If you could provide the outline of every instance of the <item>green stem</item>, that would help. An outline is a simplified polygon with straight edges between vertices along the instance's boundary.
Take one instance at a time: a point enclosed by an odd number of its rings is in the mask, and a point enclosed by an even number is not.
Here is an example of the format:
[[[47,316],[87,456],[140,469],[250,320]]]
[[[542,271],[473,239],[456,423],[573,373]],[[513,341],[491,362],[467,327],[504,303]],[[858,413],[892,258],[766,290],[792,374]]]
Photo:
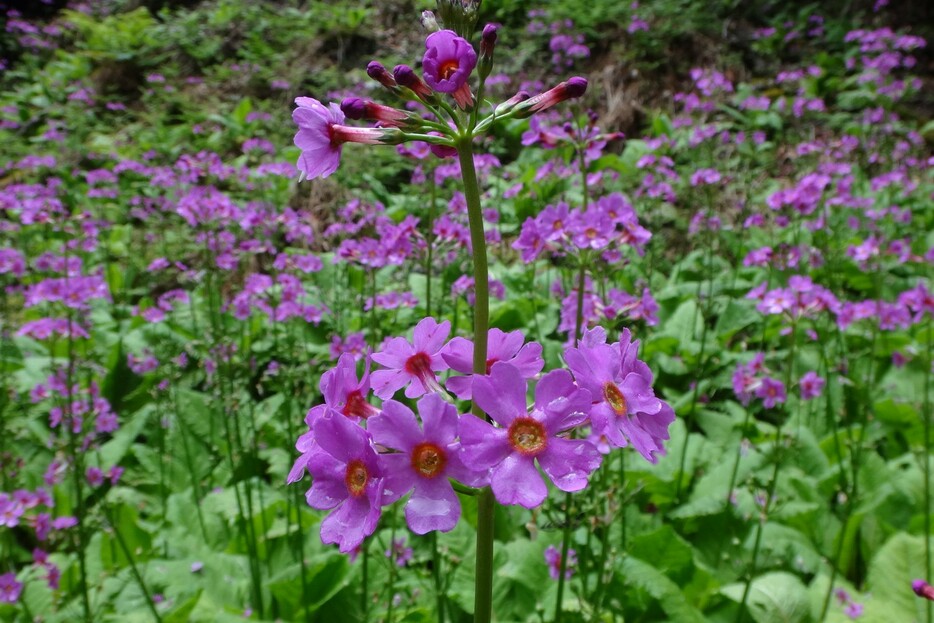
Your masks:
[[[930,471],[931,458],[930,454],[931,404],[930,396],[932,357],[934,353],[934,342],[932,342],[932,331],[934,331],[934,324],[929,320],[927,330],[927,357],[923,364],[927,373],[925,377],[922,415],[923,419],[924,439],[923,469],[924,483],[924,526],[925,548],[925,581],[930,581],[932,574],[931,527],[931,493],[930,484],[931,476]],[[926,621],[931,623],[934,612],[931,601],[926,601]]]
[[[444,623],[445,619],[445,593],[441,578],[441,558],[439,552],[437,531],[431,532],[432,560],[432,573],[434,584],[436,600],[437,616],[438,623]]]
[[[775,494],[780,468],[782,464],[782,436],[783,424],[780,420],[776,425],[775,439],[773,450],[775,457],[772,474],[769,483],[764,504],[757,527],[750,566],[737,616],[737,623],[741,623],[745,618],[746,606],[751,588],[751,585],[757,571],[758,559],[764,528]],[[797,337],[797,324],[796,319],[792,319],[792,324],[790,337],[791,341],[785,377],[785,387],[789,389],[793,371]],[[800,399],[797,404],[800,412]]]
[[[489,277],[485,237],[480,200],[480,191],[473,158],[472,135],[468,134],[457,141],[457,149],[466,199],[473,259],[473,271],[475,292],[473,370],[475,374],[486,375],[487,342],[489,319]],[[478,502],[474,623],[490,623],[492,616],[492,588],[493,574],[494,504],[491,490],[487,487],[481,492]],[[482,412],[477,404],[472,403],[472,413],[481,418]]]
[[[555,623],[560,623],[562,616],[566,569],[570,538],[573,512],[572,508],[573,504],[572,494],[568,491],[565,498],[565,523],[562,536],[561,556],[559,564],[558,586],[555,607]],[[581,257],[578,275],[575,329],[575,343],[579,342],[583,326],[583,306],[586,277],[586,262]],[[584,195],[586,198],[586,181]]]
[[[138,569],[131,552],[119,530],[107,505],[103,505],[103,509],[109,522],[118,543],[123,553],[126,557],[129,563],[132,575],[143,593],[148,607],[156,622],[161,623],[162,620],[155,606],[155,603]]]

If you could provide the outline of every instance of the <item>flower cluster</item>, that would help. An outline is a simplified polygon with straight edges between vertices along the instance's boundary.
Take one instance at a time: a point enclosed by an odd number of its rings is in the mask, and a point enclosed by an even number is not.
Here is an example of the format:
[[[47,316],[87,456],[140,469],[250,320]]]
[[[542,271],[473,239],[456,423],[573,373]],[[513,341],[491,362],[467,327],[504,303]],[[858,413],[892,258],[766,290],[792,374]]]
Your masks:
[[[344,143],[397,145],[408,142],[426,144],[430,152],[441,158],[455,155],[455,141],[463,136],[464,128],[443,98],[450,96],[461,110],[473,113],[478,105],[476,94],[481,93],[491,70],[498,29],[497,24],[488,24],[483,29],[478,51],[466,37],[471,29],[452,22],[452,29],[440,29],[434,16],[429,14],[424,21],[432,32],[426,37],[421,76],[409,65],[399,64],[390,71],[375,59],[367,65],[367,74],[388,90],[406,102],[419,104],[426,111],[425,116],[355,97],[345,98],[340,105],[333,103],[326,105],[311,97],[297,97],[292,119],[298,127],[294,142],[301,151],[297,164],[302,177],[311,179],[330,176],[338,168]],[[523,90],[494,108],[489,116],[467,129],[472,136],[485,132],[496,119],[525,118],[548,109],[565,100],[582,96],[588,86],[585,78],[573,77],[549,90],[534,96]],[[345,124],[348,119],[375,122],[375,127],[358,127]],[[560,45],[571,55],[587,49],[578,44],[569,46]],[[475,89],[471,84],[471,77],[476,72],[479,82]],[[424,150],[408,151],[419,158]]]
[[[468,487],[490,486],[499,503],[535,508],[549,496],[546,479],[563,492],[581,491],[603,459],[595,441],[600,438],[614,448],[631,445],[653,464],[662,453],[674,412],[652,389],[653,376],[647,365],[636,357],[639,345],[625,329],[619,342],[608,344],[603,328],[587,331],[578,346],[564,350],[568,369],[555,369],[539,377],[544,365],[541,344],[525,341],[520,331],[489,330],[486,374],[471,374],[474,343],[460,336],[449,340],[450,323],[429,317],[418,322],[412,340],[394,337],[370,358],[383,367],[370,373],[369,364],[358,378],[352,354],[345,354],[320,380],[325,403],[312,408],[305,419],[308,428],[295,445],[301,454],[289,474],[289,482],[298,481],[306,470],[314,479],[306,497],[311,507],[333,511],[321,524],[322,541],[338,544],[342,552],[350,552],[375,530],[382,507],[409,495],[405,508],[406,521],[415,534],[454,529],[462,510],[451,480]],[[472,400],[487,418],[459,412],[451,395]],[[395,398],[401,390],[408,399],[417,399],[415,411]],[[528,382],[534,382],[534,400],[528,405]],[[384,401],[375,407],[371,394]]]

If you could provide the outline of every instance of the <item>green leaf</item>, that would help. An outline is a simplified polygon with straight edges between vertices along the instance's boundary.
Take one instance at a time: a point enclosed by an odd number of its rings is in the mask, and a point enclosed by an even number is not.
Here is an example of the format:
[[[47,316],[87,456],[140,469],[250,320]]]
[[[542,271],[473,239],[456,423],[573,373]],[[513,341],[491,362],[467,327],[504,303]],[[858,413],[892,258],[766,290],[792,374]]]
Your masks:
[[[805,586],[797,576],[786,572],[773,572],[760,576],[753,580],[747,600],[747,606],[750,614],[757,623],[804,623],[812,621],[807,590]],[[738,603],[742,601],[745,585],[741,583],[727,585],[721,591],[725,596]]]

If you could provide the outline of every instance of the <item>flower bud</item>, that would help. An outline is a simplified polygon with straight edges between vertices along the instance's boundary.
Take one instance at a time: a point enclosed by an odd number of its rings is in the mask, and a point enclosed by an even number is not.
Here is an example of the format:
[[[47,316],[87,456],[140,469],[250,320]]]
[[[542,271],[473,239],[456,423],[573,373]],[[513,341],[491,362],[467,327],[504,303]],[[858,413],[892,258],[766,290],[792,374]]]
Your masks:
[[[343,99],[341,106],[341,110],[348,119],[359,120],[363,119],[375,121],[379,121],[383,126],[394,127],[415,128],[420,126],[420,120],[417,116],[402,110],[354,97]]]
[[[445,29],[452,30],[465,39],[471,39],[478,17],[481,0],[437,0],[437,6],[438,12]]]
[[[500,24],[490,23],[483,28],[480,46],[480,56],[478,64],[478,73],[481,81],[485,80],[492,70],[493,62],[493,55],[497,38],[497,32],[500,27]]]
[[[398,84],[411,90],[421,99],[430,103],[433,103],[437,101],[435,94],[432,90],[415,72],[409,65],[399,64],[393,70],[393,76]]]
[[[912,588],[916,595],[934,601],[934,586],[932,586],[925,581],[920,579],[917,579],[912,582]]]
[[[422,12],[420,20],[423,27],[427,32],[432,33],[442,29],[439,25],[433,12],[429,10],[426,10]]]
[[[396,82],[383,65],[377,61],[374,60],[369,63],[366,70],[369,77],[375,80],[388,89],[395,89],[397,85]]]
[[[581,77],[573,77],[557,85],[548,91],[531,98],[516,107],[515,118],[525,118],[552,107],[557,104],[569,99],[581,97],[586,92],[588,81]]]
[[[521,90],[514,95],[514,96],[498,105],[494,111],[494,115],[501,115],[506,113],[513,109],[517,105],[529,99],[530,95],[527,91]]]

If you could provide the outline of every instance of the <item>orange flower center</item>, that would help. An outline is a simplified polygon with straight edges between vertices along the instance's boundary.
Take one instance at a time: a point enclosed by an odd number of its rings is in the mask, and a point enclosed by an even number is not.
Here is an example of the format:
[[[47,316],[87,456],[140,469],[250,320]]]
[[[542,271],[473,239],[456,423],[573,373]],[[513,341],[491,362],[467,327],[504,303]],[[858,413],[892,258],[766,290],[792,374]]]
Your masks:
[[[508,438],[510,443],[516,450],[525,455],[534,456],[542,452],[547,447],[547,437],[543,425],[539,422],[531,418],[525,417],[515,418],[508,430]]]
[[[604,386],[604,397],[615,413],[619,416],[627,415],[628,410],[625,398],[619,388],[612,382],[607,381]]]
[[[348,463],[345,474],[345,483],[350,494],[355,497],[358,497],[364,493],[369,477],[367,469],[363,462],[357,458]]]
[[[442,79],[446,80],[450,79],[453,74],[459,69],[459,65],[456,60],[452,59],[441,64],[439,68],[439,74]]]
[[[446,465],[446,454],[444,450],[436,445],[428,442],[423,442],[415,447],[411,456],[411,464],[419,476],[428,479],[434,478],[442,474]]]

